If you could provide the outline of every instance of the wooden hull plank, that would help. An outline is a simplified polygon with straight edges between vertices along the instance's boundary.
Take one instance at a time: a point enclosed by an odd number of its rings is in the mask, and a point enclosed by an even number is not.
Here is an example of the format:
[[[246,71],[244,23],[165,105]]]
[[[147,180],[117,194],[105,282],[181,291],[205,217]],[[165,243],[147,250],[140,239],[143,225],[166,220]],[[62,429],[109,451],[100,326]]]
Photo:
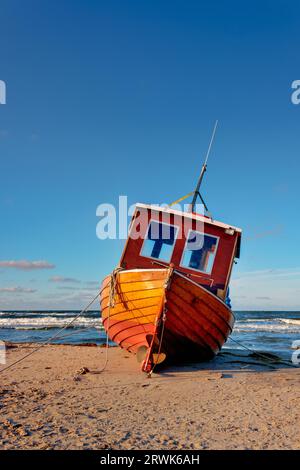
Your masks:
[[[135,353],[142,347],[149,347],[149,337],[159,334],[152,346],[156,355],[157,351],[161,328],[156,325],[157,317],[165,299],[166,317],[161,345],[161,353],[166,354],[168,358],[179,356],[190,356],[205,360],[209,359],[219,352],[232,330],[234,322],[234,315],[224,302],[201,286],[193,282],[175,271],[172,276],[167,290],[165,284],[169,273],[168,269],[136,269],[134,270],[124,270],[115,274],[113,298],[113,304],[110,306],[110,296],[111,280],[110,276],[106,277],[103,282],[100,302],[101,304],[103,325],[109,335],[110,339],[129,351]]]

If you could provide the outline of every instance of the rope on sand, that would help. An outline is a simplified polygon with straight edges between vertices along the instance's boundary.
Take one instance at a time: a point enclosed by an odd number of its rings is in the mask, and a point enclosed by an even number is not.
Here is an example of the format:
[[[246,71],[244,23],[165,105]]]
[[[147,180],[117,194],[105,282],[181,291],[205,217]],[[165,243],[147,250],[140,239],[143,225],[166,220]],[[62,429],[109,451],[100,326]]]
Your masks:
[[[299,369],[299,366],[293,364],[293,363],[280,359],[281,358],[275,359],[276,358],[273,359],[268,356],[264,354],[251,349],[240,342],[236,340],[231,337],[229,337],[229,339],[251,353],[258,356],[258,357],[262,357],[265,361],[268,361],[272,363],[281,363],[290,367]]]
[[[67,324],[62,328],[54,335],[27,354],[9,365],[0,370],[0,374],[5,371],[9,369],[26,359],[33,354],[38,351],[43,347],[49,344],[50,342],[59,337],[60,333],[65,330],[77,320],[81,315],[87,311],[89,307],[93,304],[100,295],[102,291],[103,290],[100,290],[90,303],[82,310]],[[108,336],[107,334],[106,346],[108,347]]]
[[[106,348],[105,361],[103,367],[96,373],[100,373],[102,372],[106,369],[108,362],[109,337],[110,317],[110,312],[112,307],[114,307],[115,303],[115,297],[117,285],[117,274],[124,268],[120,267],[117,267],[112,273],[110,279],[109,303],[108,308],[107,324],[106,333]]]
[[[41,349],[55,339],[58,339],[60,334],[74,323],[79,317],[85,313],[101,294],[104,288],[104,286],[84,309],[79,312],[72,320],[63,327],[54,335],[24,356],[0,370],[0,374],[23,361]],[[117,275],[123,268],[118,266],[112,273],[110,279],[109,303],[108,307],[106,343],[106,353],[104,365],[98,372],[102,372],[106,369],[108,362],[109,336],[108,332],[110,324],[110,310],[115,304],[115,298],[117,283]],[[299,369],[297,365],[281,359],[273,359],[266,355],[251,349],[240,342],[229,336],[229,339],[251,353],[263,358],[263,359],[273,363],[281,363],[291,367]],[[164,325],[166,318],[166,310],[164,307],[162,318],[162,329],[160,337],[158,358],[160,353],[164,334]],[[169,272],[165,288],[169,288],[173,270],[172,266]],[[148,375],[151,376],[157,364],[157,360]],[[72,334],[63,336],[62,338],[74,334],[73,332]]]

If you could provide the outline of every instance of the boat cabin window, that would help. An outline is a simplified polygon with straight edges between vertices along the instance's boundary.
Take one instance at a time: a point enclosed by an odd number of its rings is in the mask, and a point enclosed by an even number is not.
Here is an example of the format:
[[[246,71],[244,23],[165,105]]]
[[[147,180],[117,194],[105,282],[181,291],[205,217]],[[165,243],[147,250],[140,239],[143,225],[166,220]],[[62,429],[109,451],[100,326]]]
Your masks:
[[[141,252],[142,256],[158,259],[168,262],[171,260],[172,255],[177,233],[177,229],[175,226],[162,223],[155,221],[150,221],[148,229],[146,238],[145,238]]]
[[[194,231],[190,231],[187,239],[181,262],[181,266],[189,269],[193,269],[207,274],[211,273],[217,249],[218,243],[219,238],[211,235],[198,232]]]

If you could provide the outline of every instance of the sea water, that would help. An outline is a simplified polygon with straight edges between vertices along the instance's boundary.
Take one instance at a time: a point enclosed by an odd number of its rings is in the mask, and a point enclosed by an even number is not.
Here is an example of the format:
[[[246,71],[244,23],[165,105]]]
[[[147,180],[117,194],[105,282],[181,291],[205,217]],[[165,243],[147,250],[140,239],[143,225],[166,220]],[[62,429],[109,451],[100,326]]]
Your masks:
[[[283,358],[290,358],[292,353],[292,345],[294,341],[300,340],[300,312],[274,311],[235,311],[236,320],[233,332],[223,349],[242,349],[242,345],[253,350],[269,352],[278,355]],[[47,340],[68,324],[79,312],[72,309],[72,311],[0,311],[0,341],[9,342],[42,342]],[[50,342],[57,344],[80,344],[91,343],[102,344],[107,340],[102,324],[100,311],[88,311],[81,316],[70,326],[60,333],[58,338]]]

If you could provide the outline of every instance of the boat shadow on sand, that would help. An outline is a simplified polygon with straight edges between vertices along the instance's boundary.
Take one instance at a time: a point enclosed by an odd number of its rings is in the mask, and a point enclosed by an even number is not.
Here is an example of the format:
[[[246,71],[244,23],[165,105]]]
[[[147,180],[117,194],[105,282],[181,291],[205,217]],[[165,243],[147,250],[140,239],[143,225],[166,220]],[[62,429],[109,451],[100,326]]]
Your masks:
[[[174,363],[163,364],[156,367],[156,372],[164,376],[167,376],[174,373],[186,372],[205,371],[210,372],[214,371],[223,373],[223,378],[231,378],[230,372],[238,373],[239,372],[269,372],[293,367],[292,363],[275,354],[262,351],[253,352],[241,351],[227,349],[222,351],[212,360],[205,362],[200,362],[196,359],[192,360],[184,360]]]

